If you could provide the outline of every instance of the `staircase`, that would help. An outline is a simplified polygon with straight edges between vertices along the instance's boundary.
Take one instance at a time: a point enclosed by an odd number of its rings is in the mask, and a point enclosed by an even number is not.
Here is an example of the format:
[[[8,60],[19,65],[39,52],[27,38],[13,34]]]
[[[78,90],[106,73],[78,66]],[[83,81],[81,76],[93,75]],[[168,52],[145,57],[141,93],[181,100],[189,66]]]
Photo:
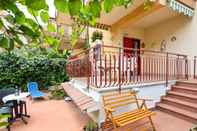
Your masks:
[[[164,96],[161,98],[161,102],[157,103],[156,108],[167,113],[171,114],[183,119],[190,121],[194,123],[197,123],[197,83],[188,81],[188,82],[183,81],[179,81],[174,85],[172,86],[171,90],[168,91],[166,96]]]

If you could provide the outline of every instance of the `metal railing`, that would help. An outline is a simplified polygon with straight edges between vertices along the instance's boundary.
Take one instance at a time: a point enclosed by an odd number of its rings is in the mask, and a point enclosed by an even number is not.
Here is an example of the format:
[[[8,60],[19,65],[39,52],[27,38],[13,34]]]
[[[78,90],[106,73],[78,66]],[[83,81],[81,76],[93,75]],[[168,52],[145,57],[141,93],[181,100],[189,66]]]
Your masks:
[[[102,88],[118,86],[121,88],[121,86],[126,85],[141,83],[153,82],[158,81],[165,81],[167,86],[170,79],[171,80],[185,80],[189,78],[190,74],[190,67],[191,63],[186,55],[171,53],[167,52],[165,53],[157,51],[147,50],[142,50],[126,48],[112,46],[102,45],[98,45],[88,50],[79,53],[72,58],[67,65],[67,71],[70,77],[80,78],[87,81],[88,87],[91,86],[98,88]]]
[[[192,61],[194,61],[193,70],[193,78],[196,79],[197,79],[197,73],[196,75],[197,71],[196,73],[197,69],[197,56],[194,56],[194,60]]]

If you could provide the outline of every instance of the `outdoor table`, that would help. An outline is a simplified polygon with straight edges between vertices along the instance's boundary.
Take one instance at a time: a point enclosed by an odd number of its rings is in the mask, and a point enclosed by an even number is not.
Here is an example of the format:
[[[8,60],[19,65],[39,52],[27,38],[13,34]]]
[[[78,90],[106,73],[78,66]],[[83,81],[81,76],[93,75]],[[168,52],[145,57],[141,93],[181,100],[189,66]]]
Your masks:
[[[23,102],[25,99],[26,98],[31,94],[27,92],[23,92],[19,94],[20,95],[12,94],[8,95],[4,97],[2,98],[4,99],[2,99],[4,103],[8,102],[9,101],[13,101],[14,105],[15,117],[15,119],[20,118],[21,118],[24,123],[27,124],[27,123],[24,118],[24,117],[28,117],[29,118],[30,116],[26,114],[23,113]],[[18,109],[19,106],[19,111]]]

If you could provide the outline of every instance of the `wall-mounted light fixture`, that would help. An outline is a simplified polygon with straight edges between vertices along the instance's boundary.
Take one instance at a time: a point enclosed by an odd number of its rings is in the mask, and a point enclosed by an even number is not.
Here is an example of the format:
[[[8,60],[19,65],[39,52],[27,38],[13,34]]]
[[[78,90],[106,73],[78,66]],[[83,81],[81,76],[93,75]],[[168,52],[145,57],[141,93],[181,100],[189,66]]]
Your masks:
[[[172,36],[174,37],[171,37],[170,41],[171,39],[171,42],[173,42],[177,40],[176,36]]]

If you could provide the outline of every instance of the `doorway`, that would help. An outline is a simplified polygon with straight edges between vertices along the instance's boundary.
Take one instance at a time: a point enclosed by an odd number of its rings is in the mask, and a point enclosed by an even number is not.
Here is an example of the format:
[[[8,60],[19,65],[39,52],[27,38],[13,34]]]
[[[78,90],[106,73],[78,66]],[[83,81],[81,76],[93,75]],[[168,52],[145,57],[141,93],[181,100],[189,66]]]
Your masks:
[[[123,39],[124,55],[124,56],[136,58],[137,69],[135,70],[137,70],[137,74],[140,75],[141,69],[141,65],[140,50],[140,39],[125,37]],[[130,50],[132,49],[137,49],[135,50]]]

